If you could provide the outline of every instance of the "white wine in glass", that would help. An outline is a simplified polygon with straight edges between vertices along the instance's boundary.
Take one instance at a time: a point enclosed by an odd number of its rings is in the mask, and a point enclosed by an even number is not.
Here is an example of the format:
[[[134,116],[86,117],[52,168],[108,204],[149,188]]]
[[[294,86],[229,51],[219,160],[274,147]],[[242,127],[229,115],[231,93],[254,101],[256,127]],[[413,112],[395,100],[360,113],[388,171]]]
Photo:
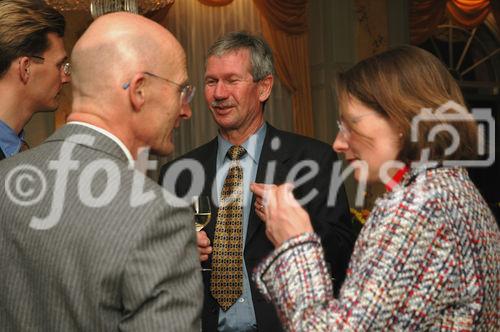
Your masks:
[[[211,216],[211,210],[210,201],[208,196],[194,196],[193,199],[193,204],[192,204],[194,212],[195,220],[195,227],[197,232],[201,230],[210,222]]]

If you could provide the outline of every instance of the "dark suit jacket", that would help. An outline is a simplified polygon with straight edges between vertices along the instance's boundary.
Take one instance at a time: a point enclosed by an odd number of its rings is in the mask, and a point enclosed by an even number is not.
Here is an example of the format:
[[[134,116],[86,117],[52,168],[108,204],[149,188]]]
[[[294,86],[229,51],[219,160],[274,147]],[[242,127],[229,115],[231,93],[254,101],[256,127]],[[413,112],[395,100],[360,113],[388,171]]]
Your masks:
[[[327,260],[331,265],[336,282],[335,287],[337,292],[343,281],[355,239],[352,229],[348,204],[343,186],[340,188],[335,207],[327,207],[327,202],[333,163],[337,157],[330,146],[317,140],[278,130],[268,124],[266,135],[262,149],[257,172],[255,182],[265,182],[266,168],[276,161],[276,171],[273,183],[280,184],[285,182],[288,174],[294,165],[304,160],[313,160],[319,165],[319,173],[311,180],[296,188],[294,192],[296,198],[301,198],[314,189],[318,190],[316,197],[305,206],[311,218],[315,231],[321,236],[325,250]],[[202,195],[210,195],[216,172],[217,138],[162,167],[160,183],[165,184],[176,180],[175,189],[177,195],[183,197],[189,189],[192,181],[192,174],[187,171],[181,173],[177,179],[165,178],[165,172],[178,161],[189,158],[195,159],[203,165],[206,174]],[[247,268],[250,274],[259,262],[275,248],[265,235],[265,226],[256,214],[253,208],[255,197],[253,197],[244,252],[244,257]],[[255,283],[251,280],[250,282],[254,308],[259,331],[277,332],[282,329],[275,310],[271,303],[267,303],[255,287]],[[204,331],[217,331],[219,306],[209,292],[210,278],[210,273],[204,273],[205,295],[202,322]],[[212,214],[212,219],[205,229],[212,242],[216,223],[217,209]],[[203,266],[210,267],[211,263],[210,258]],[[309,170],[305,168],[298,176]],[[275,149],[278,143],[280,148]]]
[[[200,297],[203,292],[193,226],[192,209],[176,207],[177,200],[139,172],[129,169],[126,156],[113,140],[91,129],[70,123],[59,130],[40,146],[6,159],[0,163],[0,288],[0,330],[5,331],[199,331],[201,308]],[[27,166],[36,168],[46,179],[47,189],[39,202],[28,206],[21,206],[12,199],[15,187],[12,170],[18,169],[20,174],[30,175],[36,180],[23,182],[26,191],[33,189],[34,196],[43,191],[43,187]],[[77,168],[67,171],[67,181],[60,181],[62,191],[54,189],[56,173],[50,161],[58,161],[63,147],[72,146],[71,157]],[[54,198],[64,200],[60,220],[51,228],[40,230],[30,226],[33,217],[45,218],[51,214]],[[98,203],[111,199],[97,208],[83,200],[79,188],[95,198],[102,197]],[[154,194],[155,199],[145,200],[140,205],[138,199],[133,200],[133,182],[140,193]],[[94,138],[93,144],[79,141],[75,135]],[[114,165],[108,175],[98,165]],[[104,190],[118,184],[114,193]],[[4,184],[8,179],[10,192],[6,192]],[[84,170],[93,178],[85,177]]]

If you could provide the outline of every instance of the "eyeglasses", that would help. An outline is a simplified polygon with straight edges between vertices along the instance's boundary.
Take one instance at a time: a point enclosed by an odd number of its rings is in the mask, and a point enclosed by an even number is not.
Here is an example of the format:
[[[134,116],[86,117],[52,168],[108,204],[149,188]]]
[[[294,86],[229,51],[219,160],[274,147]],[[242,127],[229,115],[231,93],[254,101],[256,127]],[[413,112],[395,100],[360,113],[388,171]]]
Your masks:
[[[346,126],[342,120],[338,120],[336,121],[339,131],[339,133],[342,133],[346,139],[350,138],[351,132]]]
[[[70,76],[71,74],[71,66],[70,62],[66,60],[67,61],[62,62],[61,64],[57,65],[58,69],[63,71],[63,72],[66,76]],[[37,59],[43,61],[41,62],[45,61],[45,58],[40,56],[33,55],[29,55],[29,57]]]
[[[181,94],[181,101],[182,105],[188,105],[192,100],[194,96],[196,88],[190,84],[182,85],[175,82],[166,78],[164,78],[150,72],[145,71],[143,73],[149,76],[160,79],[167,82],[177,86],[180,90]],[[127,82],[122,85],[122,89],[126,89],[130,86],[130,82]]]
[[[336,120],[339,131],[339,133],[341,133],[344,135],[345,139],[349,139],[351,137],[352,131],[344,122],[343,120]],[[354,123],[358,122],[361,118],[366,117],[364,116],[375,114],[374,112],[370,112],[368,113],[362,114],[352,118],[351,122]]]

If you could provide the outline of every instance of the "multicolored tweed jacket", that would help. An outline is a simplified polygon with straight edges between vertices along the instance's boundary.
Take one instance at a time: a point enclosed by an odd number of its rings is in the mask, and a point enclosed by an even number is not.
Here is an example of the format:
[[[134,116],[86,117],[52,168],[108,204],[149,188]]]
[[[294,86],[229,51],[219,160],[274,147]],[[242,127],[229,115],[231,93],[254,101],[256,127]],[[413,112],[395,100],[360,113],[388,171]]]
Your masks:
[[[408,331],[422,330],[439,331],[500,331],[500,232],[491,212],[464,170],[460,168],[437,168],[433,169],[413,169],[404,176],[400,187],[379,198],[356,243],[346,280],[337,299],[332,297],[332,284],[327,272],[319,239],[315,234],[308,233],[289,240],[279,247],[256,269],[254,277],[261,292],[275,303],[285,329],[289,331],[341,331],[389,330]]]

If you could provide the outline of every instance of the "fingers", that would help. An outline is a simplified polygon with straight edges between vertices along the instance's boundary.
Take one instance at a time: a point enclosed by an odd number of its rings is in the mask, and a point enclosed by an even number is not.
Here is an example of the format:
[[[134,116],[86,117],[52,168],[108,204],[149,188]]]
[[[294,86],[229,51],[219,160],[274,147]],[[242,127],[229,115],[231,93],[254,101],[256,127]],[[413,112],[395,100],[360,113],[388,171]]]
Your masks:
[[[257,202],[255,204],[255,211],[258,217],[264,222],[266,221],[266,217],[264,211],[264,206],[261,204]]]
[[[294,187],[293,184],[289,183],[285,183],[277,188],[277,202],[280,206],[291,207],[295,207],[300,206],[300,205],[293,195],[293,191]]]
[[[288,183],[278,186],[273,184],[251,183],[251,189],[255,195],[255,205],[254,205],[256,213],[262,221],[267,222],[267,216],[272,215],[279,206],[284,206],[287,204],[298,204],[293,196],[292,192],[294,188],[293,184]]]
[[[198,232],[197,233],[197,245],[199,253],[199,258],[201,262],[208,260],[209,255],[211,254],[213,249],[210,245],[210,240],[204,231],[200,231]]]
[[[273,184],[253,183],[250,186],[251,191],[257,196],[264,200],[267,191],[274,190],[276,187],[277,186]]]
[[[269,202],[269,196],[272,196],[276,190],[277,186],[272,184],[252,183],[250,188],[256,197],[254,207],[257,215],[262,221],[266,222],[266,208]]]
[[[263,199],[262,199],[259,197],[257,197],[255,201],[254,207],[256,210],[257,211],[264,212],[264,204]]]
[[[200,262],[204,262],[204,261],[208,260],[209,256],[210,255],[212,251],[212,247],[205,248],[204,251],[200,250],[200,247],[198,247],[199,254],[199,258]]]
[[[202,231],[197,232],[197,243],[198,247],[206,247],[210,246],[210,240],[206,234],[205,231],[201,230]]]

